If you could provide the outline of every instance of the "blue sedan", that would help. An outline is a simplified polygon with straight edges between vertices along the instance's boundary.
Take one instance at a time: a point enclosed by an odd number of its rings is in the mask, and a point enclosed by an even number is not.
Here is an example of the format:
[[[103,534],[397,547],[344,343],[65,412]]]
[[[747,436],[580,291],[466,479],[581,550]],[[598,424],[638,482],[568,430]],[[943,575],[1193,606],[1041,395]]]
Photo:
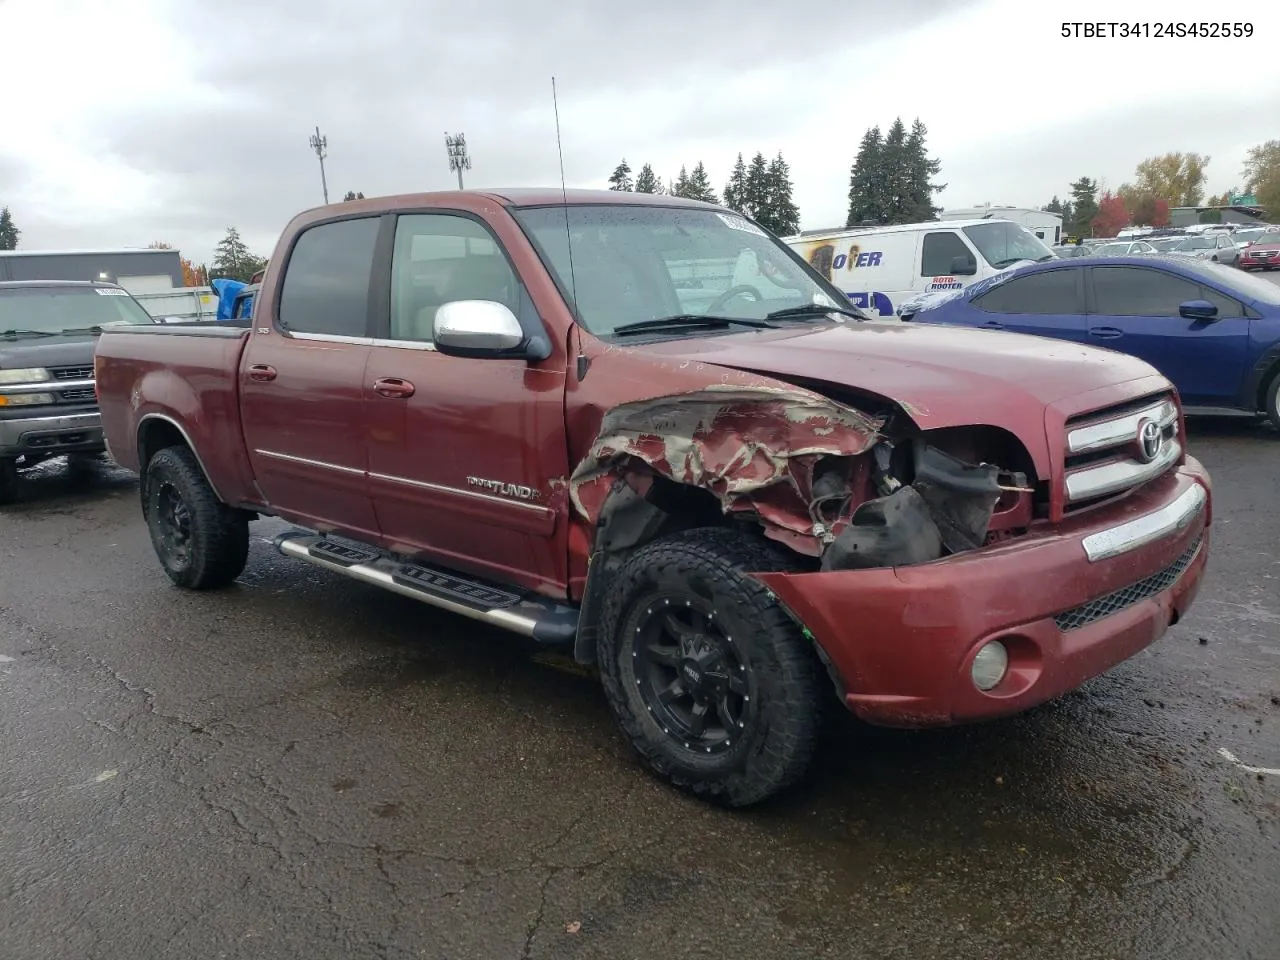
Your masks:
[[[1262,278],[1218,264],[1171,254],[1054,260],[1015,269],[978,282],[966,288],[922,299],[901,311],[905,321],[1011,331],[1073,341],[1132,354],[1152,364],[1174,383],[1188,412],[1265,414],[1280,428],[1280,287]]]

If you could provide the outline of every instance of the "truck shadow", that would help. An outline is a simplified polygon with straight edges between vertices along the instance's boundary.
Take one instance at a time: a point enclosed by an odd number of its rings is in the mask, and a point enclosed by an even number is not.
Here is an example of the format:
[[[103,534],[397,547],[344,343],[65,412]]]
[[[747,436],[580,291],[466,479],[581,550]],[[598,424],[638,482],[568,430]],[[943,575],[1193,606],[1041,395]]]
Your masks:
[[[29,469],[20,471],[16,501],[0,509],[0,514],[28,511],[47,511],[51,508],[56,512],[69,511],[82,504],[94,501],[137,484],[137,477],[107,460],[97,460],[72,462],[65,458],[54,458]]]
[[[1266,442],[1280,442],[1280,431],[1262,416],[1257,419],[1246,417],[1202,415],[1187,416],[1187,433],[1193,444],[1197,439],[1232,438],[1246,438]]]

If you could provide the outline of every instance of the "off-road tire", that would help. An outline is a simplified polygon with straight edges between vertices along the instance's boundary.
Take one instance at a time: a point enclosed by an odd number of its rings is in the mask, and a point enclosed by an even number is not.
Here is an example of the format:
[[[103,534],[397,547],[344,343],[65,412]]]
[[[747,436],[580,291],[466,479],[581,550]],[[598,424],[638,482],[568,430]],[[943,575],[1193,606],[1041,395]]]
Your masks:
[[[15,502],[18,496],[18,488],[19,484],[16,460],[8,458],[0,458],[0,507]]]
[[[1280,369],[1273,375],[1268,387],[1265,392],[1265,410],[1268,418],[1276,429],[1280,431]]]
[[[722,528],[698,528],[658,540],[639,548],[618,571],[603,605],[598,656],[604,691],[617,721],[633,747],[655,773],[679,787],[712,801],[736,807],[758,803],[796,783],[810,769],[832,690],[811,642],[772,594],[746,573],[796,569],[784,552],[765,541]],[[742,664],[754,701],[740,740],[712,757],[687,748],[664,729],[641,689],[640,627],[649,611],[665,601],[677,609],[688,601],[709,605]]]
[[[243,572],[247,562],[249,536],[247,515],[219,501],[193,454],[188,448],[175,446],[162,449],[147,464],[141,488],[144,514],[157,556],[170,579],[180,587],[195,590],[215,589],[229,585]],[[179,552],[165,537],[172,522],[166,515],[176,499],[186,517],[186,549]]]

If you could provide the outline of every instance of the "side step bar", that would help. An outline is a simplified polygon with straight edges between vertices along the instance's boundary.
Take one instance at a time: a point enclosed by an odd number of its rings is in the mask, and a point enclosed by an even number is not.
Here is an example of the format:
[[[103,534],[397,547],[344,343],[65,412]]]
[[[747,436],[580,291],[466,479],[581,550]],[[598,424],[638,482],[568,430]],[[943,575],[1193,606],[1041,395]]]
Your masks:
[[[283,555],[308,561],[314,565],[472,619],[500,627],[547,645],[572,645],[577,632],[578,612],[576,608],[530,593],[524,593],[437,567],[404,561],[365,545],[295,529],[274,538],[274,545]]]

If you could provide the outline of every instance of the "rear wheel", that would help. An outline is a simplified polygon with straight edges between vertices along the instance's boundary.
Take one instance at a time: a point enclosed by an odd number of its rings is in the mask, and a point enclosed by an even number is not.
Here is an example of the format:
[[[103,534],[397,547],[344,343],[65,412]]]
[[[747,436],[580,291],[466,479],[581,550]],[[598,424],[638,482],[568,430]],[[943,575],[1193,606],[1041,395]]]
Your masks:
[[[13,502],[17,499],[18,481],[17,463],[15,459],[9,458],[0,458],[0,505],[5,505]]]
[[[160,451],[148,462],[142,487],[143,509],[155,551],[166,573],[176,585],[194,590],[211,589],[226,586],[243,572],[248,555],[248,517],[222,503],[211,488],[192,452],[184,447],[169,447]]]
[[[790,569],[787,558],[769,544],[725,529],[695,529],[642,547],[621,568],[604,605],[598,655],[604,689],[617,720],[634,748],[655,772],[683,789],[736,807],[764,800],[800,779],[811,765],[829,692],[810,641],[773,596],[747,573]]]

